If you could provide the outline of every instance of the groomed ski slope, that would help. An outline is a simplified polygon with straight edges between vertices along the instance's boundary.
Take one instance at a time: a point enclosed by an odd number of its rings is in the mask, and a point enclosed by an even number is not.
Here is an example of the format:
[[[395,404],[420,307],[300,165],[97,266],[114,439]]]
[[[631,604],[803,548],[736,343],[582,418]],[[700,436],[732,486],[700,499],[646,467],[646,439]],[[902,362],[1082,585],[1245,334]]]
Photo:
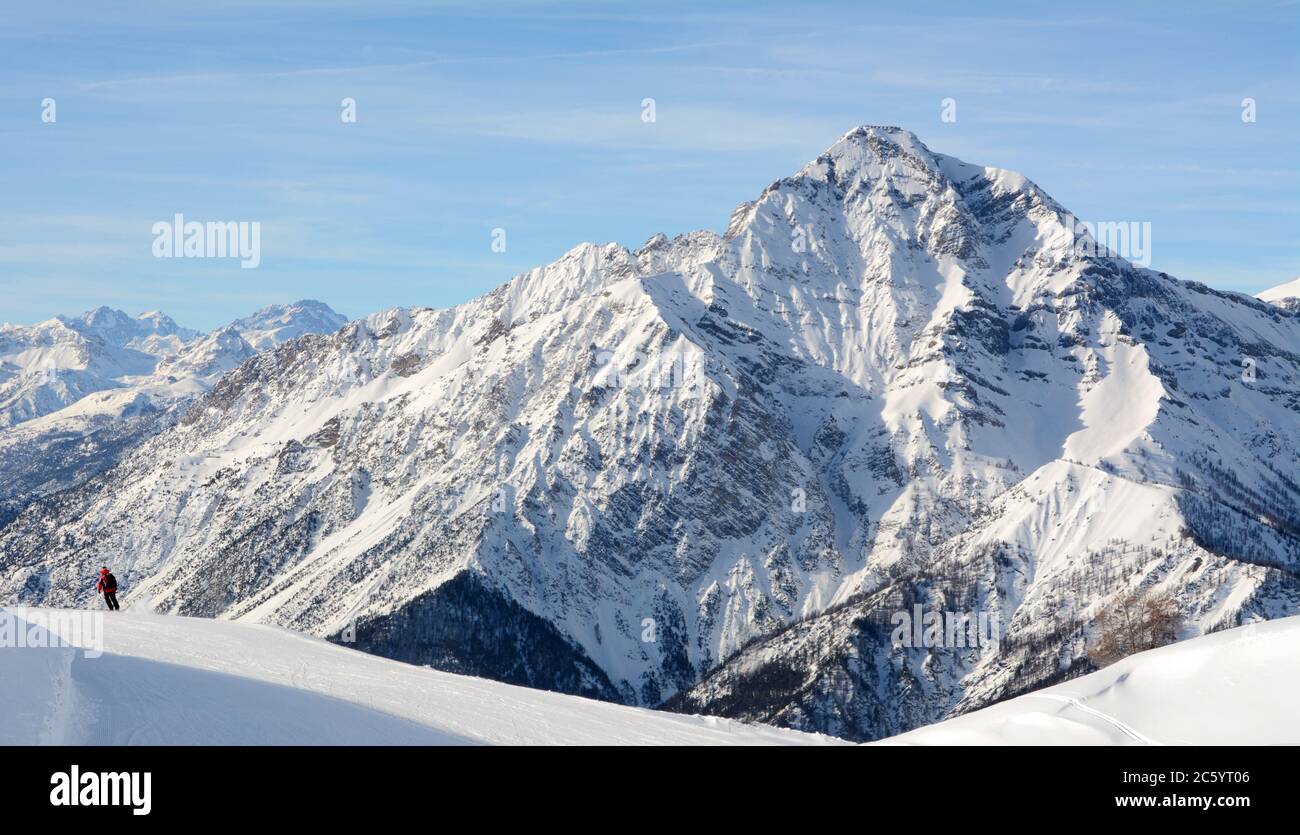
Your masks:
[[[708,717],[692,717],[632,708],[432,670],[380,658],[277,627],[126,611],[103,615],[103,656],[71,648],[0,647],[0,744],[133,745],[353,744],[408,745],[465,744],[588,744],[601,745],[836,744],[832,738]],[[40,613],[47,617],[55,610],[5,609],[6,614]]]
[[[1236,628],[1135,655],[1093,674],[884,740],[879,744],[946,745],[1029,745],[1038,744],[1139,745],[1300,744],[1300,713],[1295,708],[1300,685],[1300,616]]]

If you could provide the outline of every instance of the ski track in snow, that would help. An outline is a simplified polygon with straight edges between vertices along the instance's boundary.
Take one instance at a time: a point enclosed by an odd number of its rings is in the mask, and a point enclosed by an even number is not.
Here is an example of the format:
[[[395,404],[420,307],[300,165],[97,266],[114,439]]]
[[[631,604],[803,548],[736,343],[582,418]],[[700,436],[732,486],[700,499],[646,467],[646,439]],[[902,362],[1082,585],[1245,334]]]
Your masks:
[[[1108,714],[1088,706],[1076,697],[1053,693],[1030,693],[1027,697],[1053,700],[1063,702],[1109,724],[1137,743],[1149,745],[1157,745],[1161,744],[1141,733],[1125,723]]]

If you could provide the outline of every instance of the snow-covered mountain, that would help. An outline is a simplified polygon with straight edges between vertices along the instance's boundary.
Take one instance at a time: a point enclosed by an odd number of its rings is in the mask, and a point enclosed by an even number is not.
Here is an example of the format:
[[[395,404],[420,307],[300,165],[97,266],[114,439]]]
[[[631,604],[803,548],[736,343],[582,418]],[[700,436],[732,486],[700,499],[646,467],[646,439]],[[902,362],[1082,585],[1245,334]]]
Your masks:
[[[77,317],[59,316],[32,326],[0,326],[0,430],[63,409],[93,392],[137,387],[151,377],[211,377],[231,370],[253,354],[309,333],[336,332],[348,320],[321,302],[306,300],[287,305],[272,305],[206,336],[178,326],[169,316],[154,310],[135,317],[103,306]]]
[[[881,744],[938,745],[1300,745],[1300,716],[1294,709],[1294,695],[1300,687],[1300,666],[1294,662],[1300,647],[1300,618],[1294,617],[1232,629],[1134,655],[1095,673],[1012,699],[993,706],[884,740]]]
[[[92,392],[119,387],[127,380],[152,374],[159,358],[178,353],[198,333],[180,328],[167,315],[153,311],[133,318],[122,312],[102,306],[76,318],[59,316],[30,327],[6,325],[0,327],[0,430],[66,407]]]
[[[1294,280],[1277,286],[1258,294],[1258,298],[1293,311],[1300,312],[1300,277]]]
[[[420,668],[339,647],[289,631],[261,626],[124,611],[103,617],[98,627],[84,619],[90,613],[65,610],[0,610],[18,632],[37,635],[50,647],[0,647],[0,745],[460,745],[780,745],[837,744],[834,739],[708,717],[685,717],[534,690]]]
[[[1300,316],[1258,300],[1181,281],[1090,248],[1066,211],[1024,176],[935,153],[903,129],[866,126],[846,134],[820,157],[735,210],[725,232],[652,237],[640,250],[587,244],[455,309],[392,309],[257,355],[223,378],[178,422],[84,485],[33,504],[0,532],[0,601],[69,605],[86,601],[88,567],[110,561],[130,594],[164,611],[278,624],[417,663],[565,692],[753,719],[860,739],[881,738],[1053,682],[1086,668],[1084,645],[1097,614],[1130,588],[1161,588],[1177,598],[1190,635],[1300,611],[1300,484]],[[997,613],[1002,641],[972,649],[892,648],[890,617],[918,605],[940,611]]]
[[[292,339],[308,334],[332,333],[348,322],[347,318],[337,313],[324,303],[312,300],[302,300],[289,304],[268,306],[247,317],[235,321],[230,325],[256,352],[272,348]]]
[[[103,306],[76,318],[62,316],[28,327],[5,325],[0,332],[0,485],[0,523],[6,520],[31,498],[79,484],[91,474],[111,467],[124,451],[175,421],[172,413],[264,347],[305,333],[336,331],[347,320],[319,302],[305,301],[289,305],[275,305],[207,335],[177,326],[171,318],[155,310],[134,318]]]

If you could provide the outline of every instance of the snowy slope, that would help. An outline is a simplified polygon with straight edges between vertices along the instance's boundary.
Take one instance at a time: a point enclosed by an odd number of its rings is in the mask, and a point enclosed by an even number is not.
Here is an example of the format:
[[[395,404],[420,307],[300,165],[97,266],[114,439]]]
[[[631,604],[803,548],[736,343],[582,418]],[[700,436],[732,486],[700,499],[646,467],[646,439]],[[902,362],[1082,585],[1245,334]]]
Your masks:
[[[87,564],[110,559],[133,595],[167,612],[270,623],[333,638],[355,623],[359,647],[387,656],[534,686],[651,706],[683,693],[681,707],[870,740],[1052,683],[1085,664],[1084,649],[1097,614],[1128,590],[1163,589],[1178,600],[1190,635],[1300,611],[1300,318],[1262,301],[1193,284],[1074,246],[1067,211],[1024,176],[939,155],[900,128],[866,127],[848,132],[816,159],[736,209],[724,232],[651,237],[641,248],[587,244],[457,308],[382,310],[327,336],[305,336],[253,357],[224,377],[176,423],[93,480],[33,505],[0,531],[0,600],[51,605],[85,603]],[[915,602],[944,610],[999,612],[1006,640],[983,651],[892,653],[877,630]]]
[[[1096,673],[884,740],[883,744],[940,745],[1047,745],[1080,744],[1256,745],[1300,744],[1300,712],[1295,711],[1295,695],[1300,688],[1300,618],[1293,617],[1231,629],[1131,656]]]
[[[682,717],[474,679],[390,661],[273,627],[123,611],[104,617],[103,656],[68,648],[0,648],[0,744],[122,745],[127,744],[524,744],[675,744],[681,745],[834,744],[829,738],[705,717]],[[38,610],[28,618],[48,617],[50,610]],[[33,610],[8,610],[16,616]]]
[[[1258,294],[1259,299],[1290,309],[1300,310],[1300,277],[1294,280],[1277,286]]]

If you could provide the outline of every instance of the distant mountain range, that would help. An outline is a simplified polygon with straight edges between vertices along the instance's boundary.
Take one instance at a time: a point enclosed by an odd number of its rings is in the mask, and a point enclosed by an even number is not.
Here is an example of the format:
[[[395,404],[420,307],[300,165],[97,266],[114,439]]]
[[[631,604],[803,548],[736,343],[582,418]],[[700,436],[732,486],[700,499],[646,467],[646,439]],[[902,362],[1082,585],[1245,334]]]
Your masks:
[[[6,520],[31,499],[75,485],[114,464],[123,452],[170,423],[179,407],[206,391],[217,379],[260,351],[305,334],[337,330],[348,320],[318,301],[302,301],[287,305],[272,305],[208,334],[180,327],[164,313],[153,311],[134,317],[103,306],[77,317],[59,316],[32,326],[0,327],[0,486],[0,520]]]

